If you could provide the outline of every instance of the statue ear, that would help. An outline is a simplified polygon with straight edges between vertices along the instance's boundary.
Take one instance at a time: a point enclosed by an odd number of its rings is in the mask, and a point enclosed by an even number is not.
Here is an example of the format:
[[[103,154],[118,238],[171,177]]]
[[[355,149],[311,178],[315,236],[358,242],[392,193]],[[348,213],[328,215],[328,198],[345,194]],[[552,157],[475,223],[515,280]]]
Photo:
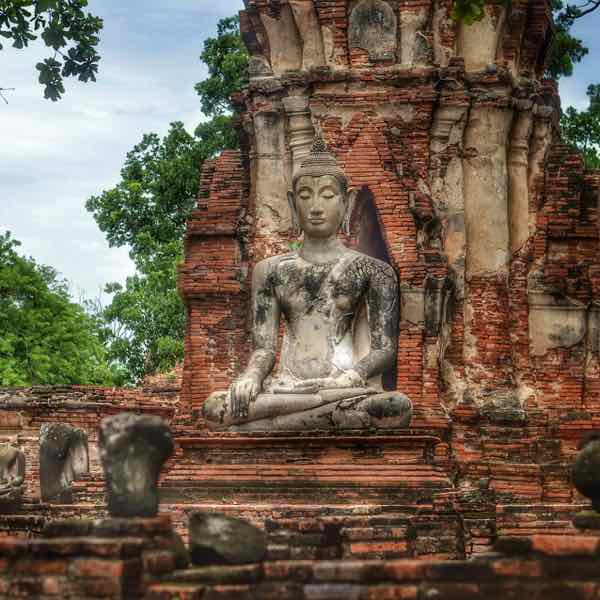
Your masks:
[[[300,236],[301,232],[298,214],[295,199],[295,194],[293,190],[289,190],[287,194],[289,204],[291,212],[293,233],[296,237]]]
[[[354,209],[359,191],[359,189],[353,187],[348,189],[347,194],[347,200],[346,211],[343,222],[343,232],[346,236],[350,236],[350,231],[351,221]]]

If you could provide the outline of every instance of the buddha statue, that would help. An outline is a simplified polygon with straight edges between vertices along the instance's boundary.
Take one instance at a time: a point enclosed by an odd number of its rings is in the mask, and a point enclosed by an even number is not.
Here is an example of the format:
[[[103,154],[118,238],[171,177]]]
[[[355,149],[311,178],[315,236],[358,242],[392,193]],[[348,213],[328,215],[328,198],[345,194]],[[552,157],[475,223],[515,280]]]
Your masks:
[[[349,189],[346,176],[322,140],[317,137],[309,154],[293,177],[293,188],[288,196],[294,223],[304,234],[299,250],[261,260],[254,268],[252,285],[253,351],[246,369],[227,391],[214,392],[203,405],[203,415],[209,427],[239,431],[278,431],[400,428],[409,425],[412,412],[411,402],[405,394],[383,390],[380,376],[395,365],[399,315],[399,294],[397,276],[389,264],[346,247],[337,236],[341,227],[347,231],[357,190]],[[281,317],[286,325],[277,368],[274,373]]]
[[[0,507],[10,505],[17,504],[21,499],[25,486],[24,482],[25,474],[25,456],[22,450],[8,443],[4,443],[0,445]]]

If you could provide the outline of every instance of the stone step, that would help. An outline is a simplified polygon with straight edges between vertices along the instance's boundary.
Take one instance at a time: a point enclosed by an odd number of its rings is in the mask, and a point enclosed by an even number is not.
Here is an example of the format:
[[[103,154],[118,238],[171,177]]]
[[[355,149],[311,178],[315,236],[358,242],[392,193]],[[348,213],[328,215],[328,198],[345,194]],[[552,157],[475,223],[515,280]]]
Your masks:
[[[186,507],[184,514],[196,510],[207,512],[221,512],[227,515],[245,519],[267,532],[268,560],[315,560],[349,558],[394,558],[417,557],[424,555],[442,558],[459,558],[464,557],[461,522],[456,514],[433,511],[431,508],[393,505],[348,506],[340,505],[242,505],[234,506],[196,504]],[[175,523],[179,530],[187,528],[187,520],[184,515],[183,520]],[[167,504],[163,509],[175,516],[178,512]]]
[[[166,584],[156,584],[150,587],[145,596],[145,600],[202,600],[205,596],[206,586],[202,584],[185,584],[170,583]]]
[[[305,434],[272,436],[223,433],[200,437],[177,438],[175,457],[166,465],[160,488],[161,502],[169,504],[203,503],[244,504],[377,504],[431,505],[434,494],[452,489],[447,460],[436,461],[436,448],[441,439],[431,435],[417,435],[412,431],[372,434],[359,433],[340,436]]]

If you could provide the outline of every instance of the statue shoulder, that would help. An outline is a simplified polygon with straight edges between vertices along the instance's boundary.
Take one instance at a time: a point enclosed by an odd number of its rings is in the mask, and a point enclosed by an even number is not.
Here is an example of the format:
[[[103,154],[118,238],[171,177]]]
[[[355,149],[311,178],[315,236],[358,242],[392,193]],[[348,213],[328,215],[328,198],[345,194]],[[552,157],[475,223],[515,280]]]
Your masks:
[[[291,252],[266,258],[256,263],[254,270],[254,277],[255,281],[265,281],[270,278],[275,277],[278,272],[280,265],[281,265],[297,258],[297,252]]]
[[[397,281],[398,278],[395,270],[389,263],[358,251],[354,250],[349,250],[350,266],[367,271],[376,277],[381,277]]]

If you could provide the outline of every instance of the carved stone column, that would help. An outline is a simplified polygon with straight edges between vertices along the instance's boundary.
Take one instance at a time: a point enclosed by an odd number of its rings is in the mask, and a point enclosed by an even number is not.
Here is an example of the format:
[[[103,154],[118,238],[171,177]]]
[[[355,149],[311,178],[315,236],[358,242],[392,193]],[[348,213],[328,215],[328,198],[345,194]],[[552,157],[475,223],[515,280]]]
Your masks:
[[[465,213],[468,250],[467,251],[467,276],[488,275],[507,272],[509,259],[508,192],[507,186],[508,172],[506,149],[512,116],[512,111],[500,107],[475,104],[471,111],[466,131],[465,151],[467,156],[464,161]]]
[[[469,24],[462,22],[459,27],[458,44],[458,54],[464,58],[466,72],[479,71],[496,62],[499,46],[500,37],[504,29],[504,23],[506,16],[506,9],[499,4],[494,6],[487,5],[484,10],[484,14],[482,19]]]
[[[464,279],[466,246],[465,227],[463,166],[461,156],[469,103],[460,88],[445,91],[436,110],[431,130],[430,147],[431,156],[429,177],[432,197],[443,226],[443,247],[450,267],[453,280],[454,309],[448,320],[443,319],[440,323],[438,354],[440,358],[441,373],[448,391],[448,398],[455,403],[462,398],[465,387],[464,365],[459,355],[449,359],[447,355],[454,320],[460,323],[463,319]],[[438,294],[436,298],[441,300],[444,294]]]
[[[289,183],[285,166],[285,114],[280,102],[273,101],[270,107],[255,113],[253,117],[253,150],[251,154],[252,164],[252,179],[255,202],[255,224],[257,241],[255,248],[254,257],[256,261],[285,250],[286,236],[291,227],[291,216],[287,200],[287,192]]]
[[[472,398],[480,404],[501,409],[514,404],[512,392],[514,383],[509,327],[508,288],[508,274],[510,251],[509,231],[507,146],[513,116],[504,90],[496,89],[494,103],[489,102],[491,89],[480,103],[477,99],[471,109],[465,135],[464,184],[466,241],[465,327],[464,352],[468,387]]]
[[[450,97],[447,102],[443,98],[436,112],[432,128],[430,145],[431,157],[430,181],[432,197],[445,221],[444,250],[452,267],[462,281],[464,268],[465,246],[463,171],[462,161],[458,151],[461,146],[466,122],[467,104],[456,101]],[[456,151],[449,151],[449,145],[457,144]]]
[[[528,179],[529,157],[529,148],[533,119],[531,110],[519,110],[512,127],[508,162],[509,168],[509,201],[510,223],[510,242],[511,252],[515,253],[522,247],[529,237],[529,190]]]
[[[530,145],[528,179],[528,186],[531,193],[533,193],[538,175],[542,172],[544,160],[546,156],[552,140],[552,123],[551,118],[554,111],[552,106],[536,105],[534,108],[535,119],[532,128],[532,133]]]

